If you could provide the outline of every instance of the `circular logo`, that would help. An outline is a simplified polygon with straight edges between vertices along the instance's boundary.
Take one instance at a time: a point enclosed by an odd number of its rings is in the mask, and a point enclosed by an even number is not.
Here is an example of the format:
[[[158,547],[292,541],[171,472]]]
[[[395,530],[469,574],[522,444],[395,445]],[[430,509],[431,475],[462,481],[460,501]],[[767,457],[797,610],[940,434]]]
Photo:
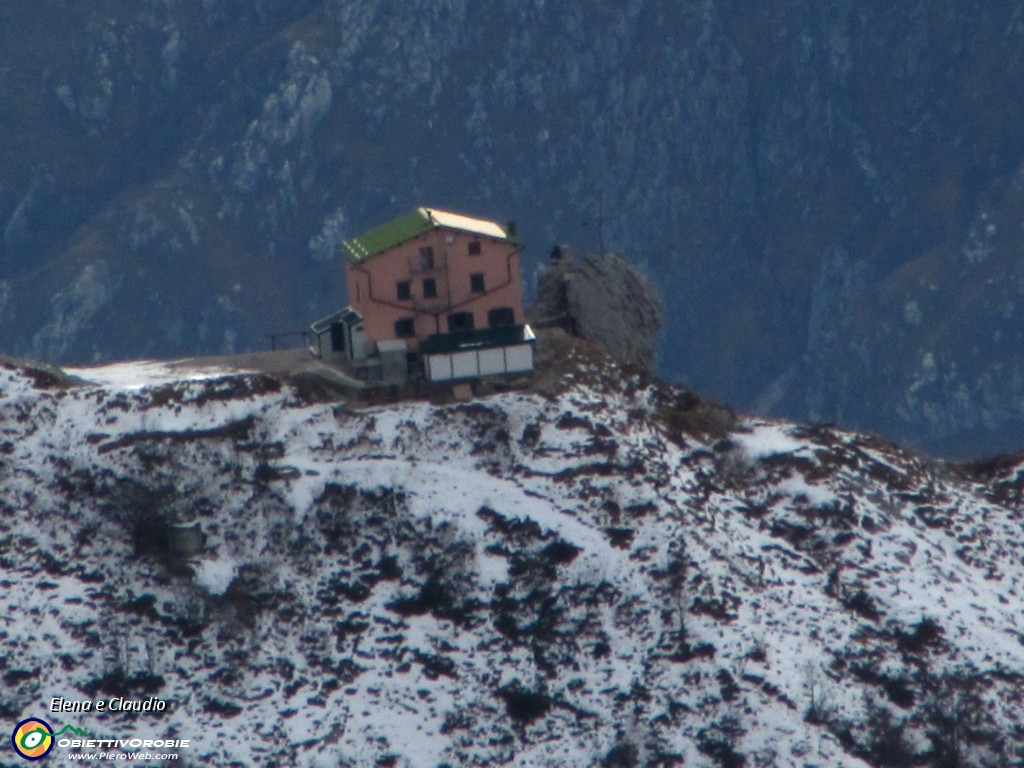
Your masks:
[[[38,760],[46,756],[52,749],[54,745],[53,731],[49,724],[39,718],[28,718],[17,725],[12,734],[12,744],[16,752],[22,757],[28,760]]]

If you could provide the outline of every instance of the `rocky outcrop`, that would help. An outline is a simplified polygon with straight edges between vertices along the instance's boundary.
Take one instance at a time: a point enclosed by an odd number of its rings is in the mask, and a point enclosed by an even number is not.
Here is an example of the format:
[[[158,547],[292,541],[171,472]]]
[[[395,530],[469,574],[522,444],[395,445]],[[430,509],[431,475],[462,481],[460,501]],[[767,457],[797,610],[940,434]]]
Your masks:
[[[532,321],[539,326],[560,325],[570,332],[597,343],[619,361],[636,366],[649,373],[654,369],[658,336],[662,320],[662,302],[656,286],[621,254],[613,253],[602,257],[590,256],[575,260],[560,247],[555,249],[545,271],[539,280],[537,301],[530,311]]]

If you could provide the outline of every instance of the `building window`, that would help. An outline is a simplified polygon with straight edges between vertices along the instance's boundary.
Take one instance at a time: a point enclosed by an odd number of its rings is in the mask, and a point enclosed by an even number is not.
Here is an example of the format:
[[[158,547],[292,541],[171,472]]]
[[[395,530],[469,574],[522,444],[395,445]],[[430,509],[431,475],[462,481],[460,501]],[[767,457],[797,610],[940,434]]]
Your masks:
[[[426,246],[420,248],[419,254],[420,258],[420,268],[426,270],[434,269],[434,254],[432,246]]]
[[[467,331],[474,329],[474,317],[472,312],[457,312],[448,315],[449,332]]]
[[[481,252],[481,242],[478,240],[473,240],[468,243],[468,251],[469,255],[479,255]]]
[[[436,280],[432,278],[423,279],[423,298],[435,298],[437,295],[437,289]]]
[[[396,321],[395,322],[395,336],[398,338],[407,338],[415,336],[415,329],[414,318],[402,318]]]
[[[500,307],[488,310],[488,326],[492,328],[514,326],[515,324],[514,310],[510,307]]]
[[[474,273],[470,275],[470,282],[471,292],[477,293],[481,293],[485,291],[484,273]]]
[[[398,281],[396,285],[397,296],[398,300],[402,301],[411,299],[411,285],[409,281]]]

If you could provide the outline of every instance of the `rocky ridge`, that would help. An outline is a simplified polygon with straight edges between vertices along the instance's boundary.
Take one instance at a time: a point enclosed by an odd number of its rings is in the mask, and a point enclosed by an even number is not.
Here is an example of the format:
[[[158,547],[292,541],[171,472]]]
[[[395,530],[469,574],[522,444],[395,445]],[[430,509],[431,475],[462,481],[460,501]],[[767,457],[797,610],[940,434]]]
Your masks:
[[[741,417],[683,391],[628,373],[580,341],[560,351],[563,366],[542,385],[462,403],[415,401],[373,406],[319,401],[281,375],[149,362],[61,372],[7,362],[0,368],[0,657],[0,711],[10,720],[43,714],[50,697],[158,696],[168,702],[167,713],[75,714],[75,725],[93,734],[193,738],[179,765],[646,765],[785,766],[1008,765],[1024,759],[1024,626],[1019,609],[1024,581],[1020,457],[963,467],[921,458],[869,435]]]

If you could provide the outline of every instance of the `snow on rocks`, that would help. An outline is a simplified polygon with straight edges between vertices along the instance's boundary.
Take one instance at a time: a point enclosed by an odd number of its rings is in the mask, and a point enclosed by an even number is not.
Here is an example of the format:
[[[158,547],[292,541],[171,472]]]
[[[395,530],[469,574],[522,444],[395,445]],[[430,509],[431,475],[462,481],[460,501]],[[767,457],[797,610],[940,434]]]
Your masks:
[[[214,367],[191,367],[183,365],[184,361],[129,361],[107,365],[75,368],[71,367],[64,369],[68,374],[102,386],[109,390],[136,390],[168,383],[175,383],[187,381],[197,381],[225,376],[236,372]]]
[[[75,725],[101,733],[172,730],[198,744],[179,764],[375,765],[878,765],[879,733],[913,759],[937,761],[951,748],[941,724],[954,721],[974,734],[961,757],[966,762],[1021,760],[1024,620],[1020,618],[1024,547],[1019,511],[975,475],[920,459],[857,433],[721,416],[663,387],[581,374],[556,393],[511,392],[459,405],[407,402],[375,407],[304,403],[285,383],[264,374],[180,370],[150,363],[87,371],[43,387],[17,367],[0,368],[0,576],[5,617],[0,624],[0,708],[14,719],[40,714],[50,696],[156,695],[170,703],[159,717],[86,713]],[[175,531],[202,529],[201,542],[182,548]]]

